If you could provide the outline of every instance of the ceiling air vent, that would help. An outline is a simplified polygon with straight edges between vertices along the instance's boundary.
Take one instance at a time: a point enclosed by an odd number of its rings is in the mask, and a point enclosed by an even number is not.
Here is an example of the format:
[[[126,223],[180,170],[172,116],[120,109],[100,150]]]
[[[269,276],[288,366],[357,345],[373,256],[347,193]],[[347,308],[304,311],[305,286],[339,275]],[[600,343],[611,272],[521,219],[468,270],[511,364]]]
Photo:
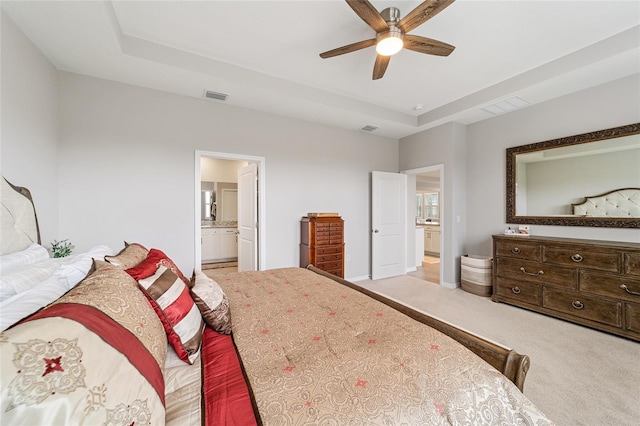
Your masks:
[[[377,126],[369,125],[366,125],[360,129],[362,130],[371,132],[377,130],[378,128]]]
[[[228,95],[223,93],[211,91],[207,90],[206,92],[205,90],[205,97],[211,99],[219,100],[221,101],[225,101]]]
[[[487,106],[481,109],[492,114],[497,115],[505,113],[529,105],[529,102],[519,97],[515,97]]]

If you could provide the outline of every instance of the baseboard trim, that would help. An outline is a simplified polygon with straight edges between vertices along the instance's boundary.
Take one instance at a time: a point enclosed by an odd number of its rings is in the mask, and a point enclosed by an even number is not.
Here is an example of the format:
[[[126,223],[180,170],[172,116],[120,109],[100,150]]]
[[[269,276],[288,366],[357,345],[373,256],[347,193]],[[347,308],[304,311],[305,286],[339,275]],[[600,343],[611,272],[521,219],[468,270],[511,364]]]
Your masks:
[[[344,278],[348,281],[354,282],[357,281],[362,281],[369,280],[371,279],[370,275],[366,275],[364,276],[354,277]]]
[[[460,284],[444,282],[442,282],[441,285],[442,286],[446,288],[452,289],[456,289],[456,288],[460,287]]]

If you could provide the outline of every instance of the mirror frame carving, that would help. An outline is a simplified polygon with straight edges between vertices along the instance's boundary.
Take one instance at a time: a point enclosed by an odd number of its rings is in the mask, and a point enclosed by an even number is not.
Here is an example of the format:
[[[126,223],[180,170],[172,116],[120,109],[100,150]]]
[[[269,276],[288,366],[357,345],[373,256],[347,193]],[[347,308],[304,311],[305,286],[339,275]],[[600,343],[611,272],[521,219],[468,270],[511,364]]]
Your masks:
[[[506,153],[506,224],[552,225],[569,226],[627,228],[640,228],[640,218],[587,217],[529,216],[517,216],[515,203],[516,185],[516,155],[526,153],[565,146],[575,145],[637,134],[640,134],[640,122],[627,125],[572,136],[507,148]]]

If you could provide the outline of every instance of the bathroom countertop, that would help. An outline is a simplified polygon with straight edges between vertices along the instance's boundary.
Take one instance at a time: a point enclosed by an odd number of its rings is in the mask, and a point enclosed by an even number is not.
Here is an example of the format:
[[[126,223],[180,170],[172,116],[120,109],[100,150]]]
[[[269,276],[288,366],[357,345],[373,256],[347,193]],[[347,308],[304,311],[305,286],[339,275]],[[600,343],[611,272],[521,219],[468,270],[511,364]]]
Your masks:
[[[201,228],[237,228],[237,221],[201,221]]]

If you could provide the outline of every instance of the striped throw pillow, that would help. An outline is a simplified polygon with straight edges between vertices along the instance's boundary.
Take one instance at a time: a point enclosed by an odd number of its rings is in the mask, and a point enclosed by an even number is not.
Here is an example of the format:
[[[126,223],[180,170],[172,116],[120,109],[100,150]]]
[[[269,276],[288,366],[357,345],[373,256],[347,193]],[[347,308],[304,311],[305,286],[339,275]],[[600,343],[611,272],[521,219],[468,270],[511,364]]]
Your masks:
[[[198,357],[202,339],[204,324],[201,314],[190,294],[188,288],[178,276],[165,266],[159,266],[154,274],[138,281],[140,286],[147,296],[159,317],[166,331],[169,343],[174,349],[180,359],[190,364]]]

